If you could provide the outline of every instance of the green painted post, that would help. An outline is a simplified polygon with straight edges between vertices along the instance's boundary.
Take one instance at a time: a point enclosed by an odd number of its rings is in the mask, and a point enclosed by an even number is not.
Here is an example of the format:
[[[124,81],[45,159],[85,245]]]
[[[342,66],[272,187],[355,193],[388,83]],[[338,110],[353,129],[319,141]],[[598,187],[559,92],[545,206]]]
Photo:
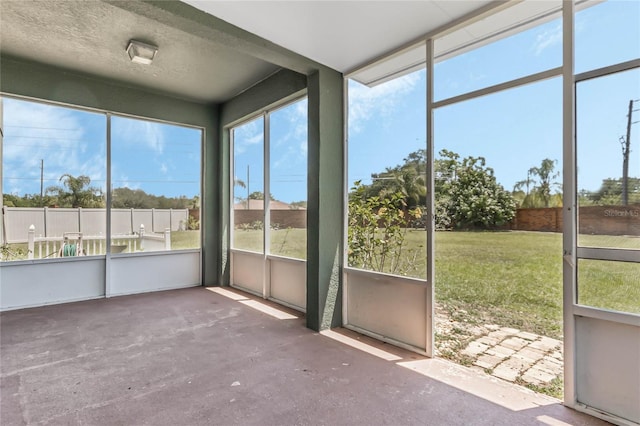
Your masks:
[[[307,216],[308,230],[307,253],[307,327],[318,331],[342,325],[342,263],[343,209],[344,198],[343,191],[344,151],[343,76],[338,72],[322,68],[307,77],[308,92],[308,205]]]

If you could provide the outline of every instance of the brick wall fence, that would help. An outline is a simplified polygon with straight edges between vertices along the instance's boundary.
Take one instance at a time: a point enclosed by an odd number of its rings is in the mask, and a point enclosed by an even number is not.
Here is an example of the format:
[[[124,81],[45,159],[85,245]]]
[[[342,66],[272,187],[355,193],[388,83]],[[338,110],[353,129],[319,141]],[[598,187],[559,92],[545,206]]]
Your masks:
[[[579,233],[586,234],[609,235],[633,235],[640,236],[640,203],[628,206],[587,206],[579,208]],[[528,209],[518,209],[510,228],[515,230],[562,232],[563,227],[562,208],[530,208]]]
[[[626,206],[591,206],[581,207],[579,211],[579,233],[588,234],[611,235],[640,235],[640,204]],[[552,232],[562,232],[563,226],[562,208],[532,208],[520,209],[516,210],[516,216],[507,229],[518,230]],[[271,224],[278,224],[278,228],[306,228],[306,210],[271,210]],[[263,219],[263,210],[252,209],[248,210],[238,209],[234,211],[234,223],[237,228],[245,224],[250,224]]]
[[[515,230],[537,231],[558,232],[562,232],[563,221],[562,214],[562,208],[524,208],[520,209],[517,209],[515,218],[511,221],[510,229]]]
[[[306,228],[307,218],[307,210],[271,210],[271,223],[275,225],[277,223],[279,228]],[[263,210],[250,209],[236,209],[234,212],[234,223],[237,228],[245,224],[251,224],[254,222],[263,220],[264,212]]]

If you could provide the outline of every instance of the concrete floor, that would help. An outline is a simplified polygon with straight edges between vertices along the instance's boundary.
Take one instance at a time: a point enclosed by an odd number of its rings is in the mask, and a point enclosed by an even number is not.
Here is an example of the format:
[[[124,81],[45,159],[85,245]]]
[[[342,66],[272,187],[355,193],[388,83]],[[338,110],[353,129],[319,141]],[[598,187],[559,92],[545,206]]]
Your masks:
[[[303,319],[287,314],[293,312],[232,290],[213,290],[199,287],[186,289],[13,311],[0,314],[0,425],[42,424],[127,425],[500,425],[601,425],[605,423],[562,406],[555,400],[441,360],[429,360],[341,329],[319,334],[305,328]]]

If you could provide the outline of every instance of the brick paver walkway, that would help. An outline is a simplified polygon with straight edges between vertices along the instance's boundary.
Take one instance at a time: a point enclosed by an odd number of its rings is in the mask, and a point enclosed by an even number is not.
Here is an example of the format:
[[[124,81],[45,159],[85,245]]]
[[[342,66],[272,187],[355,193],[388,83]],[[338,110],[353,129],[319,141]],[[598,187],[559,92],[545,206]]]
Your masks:
[[[547,385],[555,379],[562,376],[563,368],[562,341],[522,331],[516,329],[491,325],[484,325],[489,333],[471,341],[461,353],[470,358],[474,366],[482,369],[489,374],[508,381],[523,384],[531,384],[536,386]]]

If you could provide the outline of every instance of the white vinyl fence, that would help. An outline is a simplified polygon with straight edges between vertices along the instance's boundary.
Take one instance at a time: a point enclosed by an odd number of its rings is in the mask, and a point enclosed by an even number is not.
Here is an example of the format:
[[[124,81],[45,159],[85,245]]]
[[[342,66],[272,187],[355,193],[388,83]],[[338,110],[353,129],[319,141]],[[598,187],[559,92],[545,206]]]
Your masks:
[[[87,236],[80,232],[69,232],[60,237],[35,237],[35,228],[32,224],[28,232],[27,259],[38,259],[56,257],[68,257],[90,255],[100,255],[106,253],[106,237],[102,235]],[[110,249],[111,253],[134,252],[144,251],[148,252],[153,251],[171,250],[171,230],[167,227],[163,234],[147,234],[142,224],[138,233],[123,235],[112,235]]]
[[[0,244],[11,243],[28,243],[29,228],[33,225],[35,232],[35,238],[61,238],[68,233],[81,233],[85,236],[93,236],[97,237],[105,234],[106,226],[106,208],[34,208],[2,207],[3,232],[0,236]],[[165,230],[176,231],[187,229],[189,213],[188,209],[111,209],[111,236],[130,236],[138,233],[141,225],[145,226],[147,235],[155,233],[164,234]]]

